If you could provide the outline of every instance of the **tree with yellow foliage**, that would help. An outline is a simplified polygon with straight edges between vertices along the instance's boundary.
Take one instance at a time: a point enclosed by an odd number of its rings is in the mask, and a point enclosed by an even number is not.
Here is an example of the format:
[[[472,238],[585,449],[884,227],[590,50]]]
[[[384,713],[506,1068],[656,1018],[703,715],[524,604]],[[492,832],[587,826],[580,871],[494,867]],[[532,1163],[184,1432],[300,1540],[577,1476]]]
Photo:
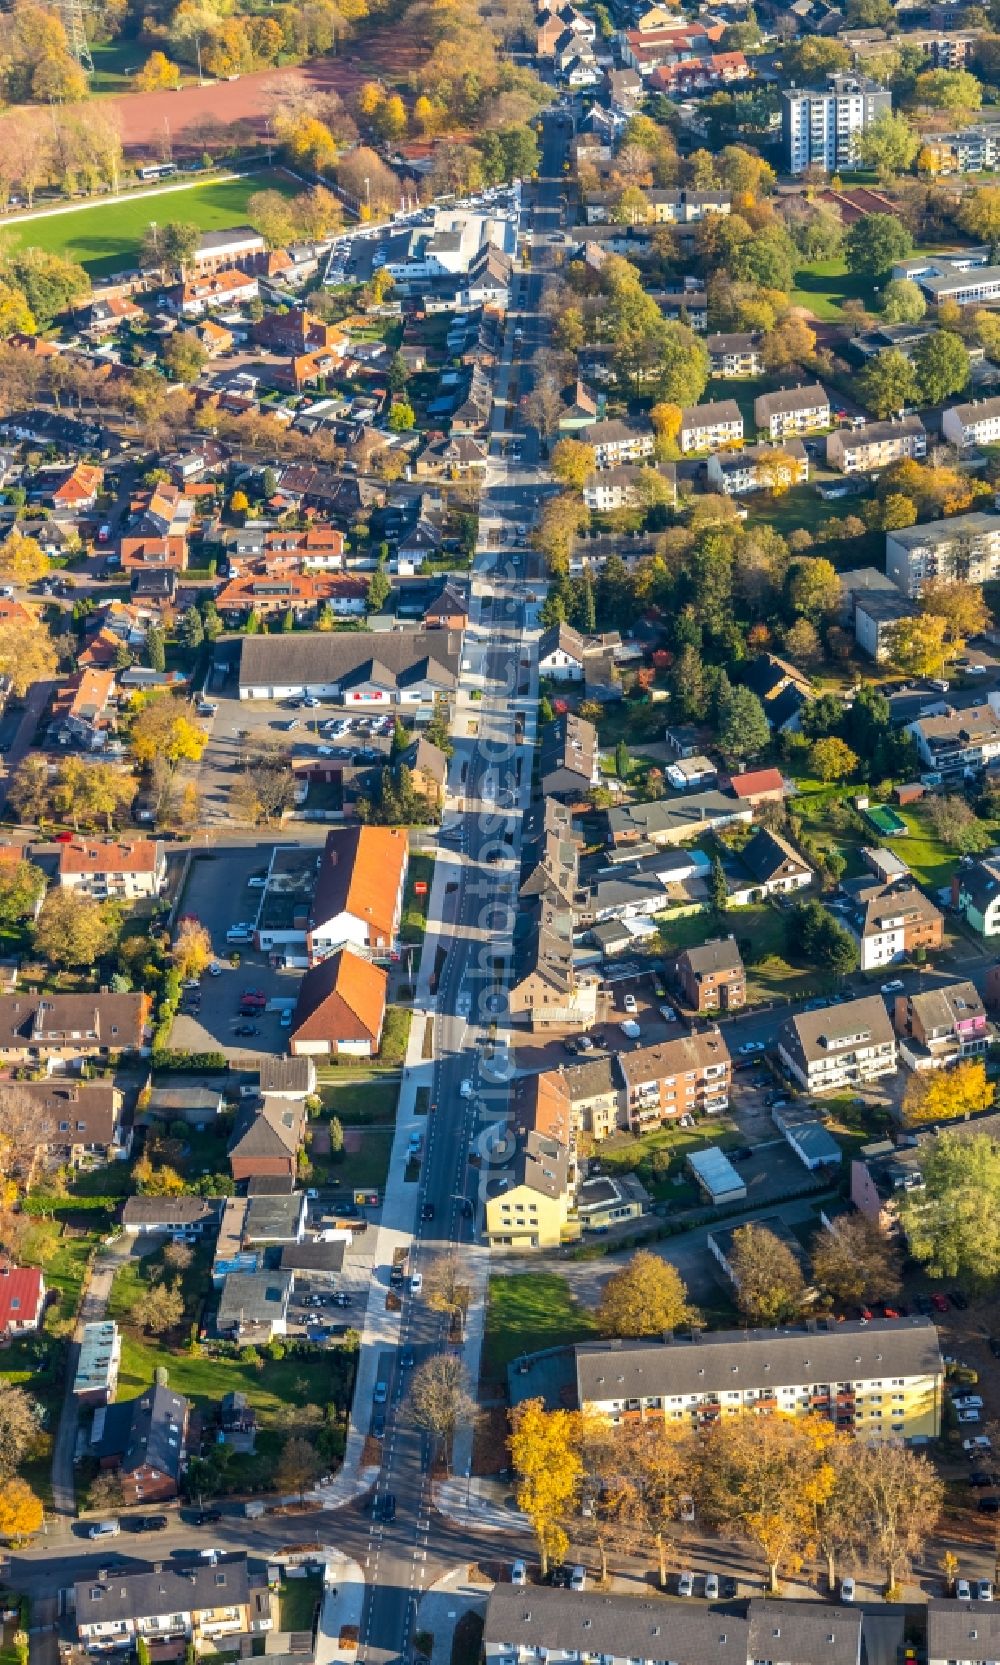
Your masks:
[[[679,1517],[681,1497],[690,1493],[696,1461],[693,1437],[689,1428],[666,1425],[655,1419],[630,1425],[621,1431],[621,1468],[627,1479],[627,1489],[621,1500],[621,1515],[641,1537],[651,1539],[656,1549],[660,1588],[666,1588],[668,1533]]]
[[[722,1419],[705,1435],[697,1493],[706,1518],[724,1535],[745,1540],[760,1549],[767,1563],[769,1591],[776,1594],[780,1572],[796,1572],[814,1546],[816,1512],[833,1490],[834,1472],[829,1453],[837,1434],[827,1418],[812,1415],[793,1417],[779,1413],[765,1416],[741,1415]]]
[[[163,758],[173,767],[182,760],[198,762],[207,744],[207,733],[196,725],[186,714],[183,704],[168,693],[154,696],[146,701],[137,712],[132,722],[130,737],[131,752],[136,762],[145,767],[150,767],[156,758]]]
[[[13,693],[20,699],[34,683],[53,677],[57,668],[58,657],[49,629],[33,614],[23,619],[13,615],[0,623],[0,674],[8,676]]]
[[[571,489],[581,491],[596,467],[596,457],[594,448],[584,442],[570,438],[563,438],[553,448],[550,462],[551,472],[560,483]]]
[[[603,1334],[616,1337],[662,1336],[664,1332],[686,1326],[697,1320],[697,1313],[688,1301],[686,1288],[675,1266],[658,1255],[647,1251],[639,1251],[623,1266],[614,1272],[603,1286],[598,1313],[598,1323]]]
[[[921,611],[944,620],[946,629],[945,638],[949,645],[960,651],[968,639],[990,627],[991,613],[984,599],[981,586],[967,581],[950,582],[942,579],[929,579],[922,587],[920,602]]]
[[[46,576],[50,569],[50,561],[35,538],[15,533],[8,538],[0,548],[0,578],[6,583],[26,587]]]
[[[179,67],[160,50],[154,50],[149,56],[136,77],[136,85],[141,92],[151,92],[176,88],[180,84],[181,74]]]
[[[386,99],[379,108],[374,119],[374,124],[381,138],[387,142],[399,141],[407,133],[408,119],[405,104],[399,94],[394,94]]]
[[[280,119],[276,124],[276,131],[289,159],[318,173],[331,167],[337,158],[337,144],[329,128],[322,120],[305,112]]]
[[[541,1399],[531,1399],[519,1404],[511,1415],[512,1433],[507,1441],[516,1475],[516,1502],[531,1522],[537,1540],[542,1576],[547,1574],[550,1559],[561,1560],[568,1550],[569,1541],[563,1522],[573,1505],[579,1490],[583,1471],[579,1448],[580,1428],[578,1414],[560,1410],[547,1413]]]
[[[994,1103],[994,1087],[987,1079],[983,1060],[969,1059],[958,1062],[950,1068],[912,1075],[903,1099],[903,1111],[908,1121],[915,1124],[964,1119],[989,1108]]]
[[[909,619],[903,619],[892,625],[887,633],[888,658],[900,669],[910,675],[939,676],[944,663],[946,623],[943,618],[929,614],[921,614]]]
[[[205,926],[195,919],[187,917],[181,924],[171,952],[172,963],[183,981],[200,977],[213,958],[211,937]]]
[[[385,99],[385,92],[381,85],[376,82],[370,81],[363,84],[359,90],[356,99],[357,114],[367,121],[371,121],[377,114]]]
[[[416,100],[413,111],[414,121],[418,129],[425,138],[432,137],[439,131],[443,114],[441,107],[436,104],[424,93]]]
[[[44,1517],[42,1503],[24,1480],[17,1478],[6,1482],[0,1489],[0,1536],[14,1543],[20,1542],[40,1530]]]

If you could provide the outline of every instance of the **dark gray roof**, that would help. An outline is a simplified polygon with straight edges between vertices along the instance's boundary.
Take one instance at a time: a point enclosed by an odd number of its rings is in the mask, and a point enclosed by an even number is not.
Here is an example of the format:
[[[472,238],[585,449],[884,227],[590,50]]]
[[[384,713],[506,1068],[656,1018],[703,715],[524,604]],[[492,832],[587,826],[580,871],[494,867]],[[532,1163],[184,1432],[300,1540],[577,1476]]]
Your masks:
[[[759,395],[756,401],[756,409],[759,413],[758,420],[768,421],[771,415],[777,413],[788,413],[808,410],[829,404],[829,397],[819,383],[801,387],[779,390],[769,393]]]
[[[708,972],[732,971],[741,973],[744,969],[738,945],[732,936],[720,939],[713,939],[691,947],[681,953],[677,958],[687,964],[696,976]]]
[[[244,637],[241,644],[239,679],[241,687],[335,683],[359,676],[373,661],[373,639],[368,632],[319,632],[280,636]],[[400,686],[425,677],[448,688],[456,686],[461,654],[461,633],[442,629],[386,632],[378,637],[377,659],[384,674]]]
[[[849,1321],[829,1329],[800,1327],[705,1333],[694,1339],[675,1339],[666,1343],[595,1343],[577,1347],[577,1378],[580,1403],[654,1395],[702,1393],[724,1383],[729,1390],[938,1374],[943,1370],[937,1330],[929,1318],[909,1317],[891,1320]]]
[[[255,1195],[249,1202],[243,1233],[244,1242],[269,1241],[296,1241],[302,1227],[305,1204],[304,1193]]]
[[[307,1240],[301,1243],[285,1245],[280,1252],[279,1267],[282,1271],[337,1273],[342,1271],[347,1245],[343,1240],[330,1243]]]
[[[994,1660],[1000,1657],[1000,1604],[932,1598],[927,1605],[927,1651],[929,1660],[954,1660],[971,1661]]]
[[[688,1665],[746,1665],[750,1627],[747,1619],[701,1606],[575,1591],[499,1584],[493,1590],[486,1613],[484,1640],[485,1644],[510,1643],[514,1648],[535,1649],[648,1660],[676,1660]],[[796,1654],[788,1656],[801,1661],[803,1656]]]
[[[749,1658],[755,1660],[793,1659],[803,1665],[856,1665],[860,1657],[862,1616],[860,1612],[811,1601],[782,1601],[758,1599],[749,1602]]]
[[[122,1211],[122,1221],[126,1226],[145,1225],[182,1226],[200,1224],[216,1218],[219,1206],[200,1198],[183,1196],[173,1197],[134,1196],[126,1199]]]
[[[224,1605],[244,1605],[250,1591],[246,1554],[219,1555],[214,1562],[198,1559],[183,1566],[171,1564],[155,1569],[110,1571],[102,1580],[99,1575],[77,1583],[75,1590],[77,1623],[82,1625],[199,1610]]]
[[[803,1011],[785,1020],[778,1030],[779,1043],[802,1064],[836,1055],[838,1045],[845,1051],[849,1050],[850,1037],[863,1034],[867,1037],[863,1044],[870,1046],[891,1045],[895,1038],[884,1001],[880,995],[868,995],[843,1004],[823,1007],[809,1012]]]
[[[304,1097],[311,1089],[315,1078],[313,1061],[306,1057],[268,1057],[260,1062],[260,1094],[301,1092]]]
[[[754,878],[765,883],[775,876],[787,861],[800,871],[808,871],[807,865],[797,851],[784,837],[768,828],[760,827],[739,853],[741,861]]]
[[[147,1465],[176,1480],[180,1475],[184,1433],[189,1407],[188,1400],[164,1386],[155,1385],[137,1398],[107,1407],[102,1420],[95,1419],[95,1429],[101,1430],[94,1440],[93,1449],[96,1455],[119,1458],[122,1471],[129,1473]]]
[[[239,1324],[270,1323],[284,1316],[293,1284],[293,1273],[277,1270],[248,1273],[231,1273],[226,1276],[218,1306],[217,1322],[220,1330]]]
[[[606,1094],[617,1094],[618,1086],[613,1073],[613,1059],[603,1055],[577,1064],[564,1067],[562,1072],[571,1101],[575,1104]]]

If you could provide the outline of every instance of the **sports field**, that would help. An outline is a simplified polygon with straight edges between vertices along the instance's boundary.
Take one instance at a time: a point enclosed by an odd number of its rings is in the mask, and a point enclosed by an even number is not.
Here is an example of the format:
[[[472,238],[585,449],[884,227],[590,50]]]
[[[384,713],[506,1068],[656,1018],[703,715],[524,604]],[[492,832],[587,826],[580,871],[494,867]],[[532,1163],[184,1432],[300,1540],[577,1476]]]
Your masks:
[[[64,211],[6,227],[2,239],[7,246],[34,245],[81,262],[95,279],[135,268],[145,231],[154,218],[159,224],[174,220],[194,223],[203,230],[225,229],[245,222],[248,197],[259,191],[272,188],[291,195],[302,189],[301,184],[283,171],[262,169],[239,178],[201,182],[186,181],[181,188],[162,187],[153,194],[114,204],[97,202],[92,206]]]

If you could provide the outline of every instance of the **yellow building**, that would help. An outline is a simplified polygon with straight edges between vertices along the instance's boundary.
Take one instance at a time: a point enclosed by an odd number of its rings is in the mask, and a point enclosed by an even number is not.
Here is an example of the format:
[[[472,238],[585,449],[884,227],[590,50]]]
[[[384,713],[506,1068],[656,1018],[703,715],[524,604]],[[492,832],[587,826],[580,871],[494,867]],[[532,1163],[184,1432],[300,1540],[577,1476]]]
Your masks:
[[[559,1071],[516,1079],[512,1091],[513,1124],[505,1145],[493,1153],[498,1165],[486,1185],[485,1234],[492,1247],[556,1248],[567,1233],[576,1184],[575,1143],[568,1090]]]
[[[941,1429],[943,1366],[936,1327],[925,1317],[860,1322],[821,1321],[782,1329],[717,1332],[661,1343],[594,1343],[575,1350],[579,1408],[605,1416],[616,1423],[657,1418],[704,1428],[724,1416],[748,1413],[818,1414],[829,1418],[839,1429],[867,1438],[938,1437]]]

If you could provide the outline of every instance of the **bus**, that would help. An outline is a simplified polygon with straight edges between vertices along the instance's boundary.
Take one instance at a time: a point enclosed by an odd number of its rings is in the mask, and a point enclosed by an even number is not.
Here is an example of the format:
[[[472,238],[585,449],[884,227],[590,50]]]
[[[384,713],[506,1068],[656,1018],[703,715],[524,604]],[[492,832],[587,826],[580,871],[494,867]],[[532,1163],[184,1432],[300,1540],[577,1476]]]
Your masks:
[[[169,177],[177,173],[177,165],[171,161],[144,165],[137,169],[137,176],[140,181],[158,180]]]

